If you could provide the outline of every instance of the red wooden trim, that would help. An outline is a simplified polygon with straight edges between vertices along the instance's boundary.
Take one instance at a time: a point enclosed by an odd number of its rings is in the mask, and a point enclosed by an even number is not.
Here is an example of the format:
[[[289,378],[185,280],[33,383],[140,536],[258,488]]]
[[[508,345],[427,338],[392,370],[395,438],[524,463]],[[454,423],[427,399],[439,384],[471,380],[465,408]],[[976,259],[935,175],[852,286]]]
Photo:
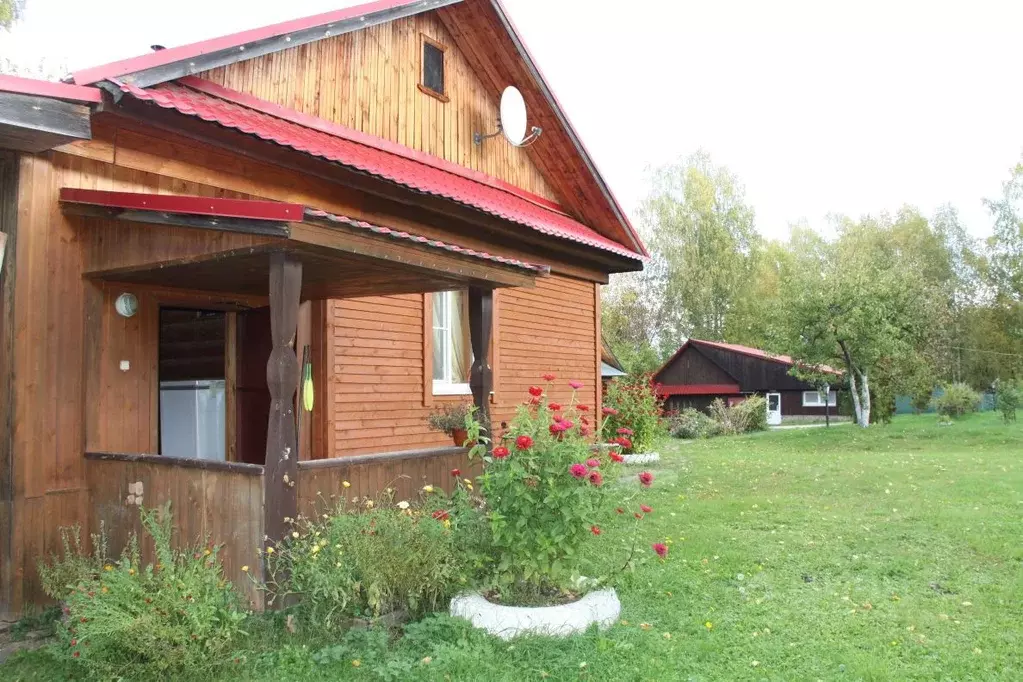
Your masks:
[[[190,44],[171,48],[74,72],[72,76],[77,84],[88,84],[122,75],[169,64],[201,55],[228,49],[290,33],[412,4],[409,0],[376,0],[378,1],[253,29]]]
[[[6,75],[0,75],[0,91],[53,98],[78,102],[97,103],[102,103],[102,92],[98,88],[32,79]]]
[[[661,385],[658,389],[658,393],[663,396],[678,395],[741,395],[740,386],[736,384],[694,384],[692,385]]]
[[[195,76],[186,76],[175,82],[198,91],[299,125],[409,159],[425,165],[475,181],[509,193],[542,207],[570,217],[558,203],[522,189],[494,177],[370,134],[258,98],[249,94],[234,90]]]
[[[304,207],[298,204],[260,200],[213,198],[193,196],[161,195],[142,193],[78,189],[65,187],[60,190],[59,200],[66,203],[85,204],[121,209],[211,216],[274,221],[303,221]]]

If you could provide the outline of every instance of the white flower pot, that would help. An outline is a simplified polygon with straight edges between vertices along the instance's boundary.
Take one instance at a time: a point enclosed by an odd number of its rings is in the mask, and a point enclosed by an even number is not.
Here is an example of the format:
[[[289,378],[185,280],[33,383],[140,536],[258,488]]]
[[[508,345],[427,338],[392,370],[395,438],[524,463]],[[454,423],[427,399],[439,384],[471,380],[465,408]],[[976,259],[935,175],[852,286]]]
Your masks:
[[[645,464],[660,461],[660,454],[655,452],[653,453],[647,453],[624,455],[623,464]]]
[[[577,601],[562,605],[543,607],[518,607],[495,604],[476,593],[464,594],[453,599],[450,606],[450,615],[467,619],[477,628],[482,629],[502,639],[508,640],[520,635],[533,634],[562,637],[584,632],[596,622],[601,630],[610,627],[620,616],[621,604],[614,589],[606,589],[589,593]]]

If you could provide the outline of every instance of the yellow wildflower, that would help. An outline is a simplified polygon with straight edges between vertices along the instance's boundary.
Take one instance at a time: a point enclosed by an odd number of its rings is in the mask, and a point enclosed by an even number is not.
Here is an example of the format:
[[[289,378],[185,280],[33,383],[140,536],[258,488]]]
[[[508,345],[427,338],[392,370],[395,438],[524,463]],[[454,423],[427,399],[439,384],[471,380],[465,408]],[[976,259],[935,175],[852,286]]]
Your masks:
[[[709,630],[712,630],[713,628],[713,623],[709,621],[705,622],[705,628]]]
[[[446,529],[450,529],[451,525],[451,523],[450,519],[445,519],[443,523],[443,524]]]
[[[356,659],[352,661],[353,668],[354,667],[358,667],[361,665],[361,661],[358,659]]]
[[[274,553],[274,551],[275,551],[273,547],[267,547],[266,549],[266,553],[269,555]]]
[[[472,482],[471,479],[470,479],[467,478],[462,481],[468,486],[471,486]]]
[[[247,565],[243,565],[240,569],[244,572],[248,572],[249,570],[249,566]]]
[[[470,483],[466,483],[466,488],[471,491],[474,490],[473,485]]]
[[[104,570],[109,572],[113,570],[113,566],[108,564],[104,566]]]
[[[428,484],[423,487],[423,491],[429,494],[434,492],[434,488],[433,486]]]
[[[211,550],[207,548],[204,552],[204,553],[206,556],[210,556],[212,552],[211,551]]]
[[[301,536],[300,535],[297,531],[293,531],[292,533],[292,537],[295,539],[297,539]]]
[[[366,508],[371,509],[374,505],[374,504],[373,500],[369,499],[368,498],[365,502],[365,504]]]
[[[351,483],[347,480],[342,482],[342,486],[347,489],[351,487]]]
[[[671,638],[671,634],[668,632],[664,632],[663,635],[664,639],[670,640]]]
[[[135,574],[135,569],[129,569],[129,574],[130,576],[134,576]]]
[[[317,544],[312,546],[311,550],[310,550],[312,554],[315,554],[319,552],[321,547]]]

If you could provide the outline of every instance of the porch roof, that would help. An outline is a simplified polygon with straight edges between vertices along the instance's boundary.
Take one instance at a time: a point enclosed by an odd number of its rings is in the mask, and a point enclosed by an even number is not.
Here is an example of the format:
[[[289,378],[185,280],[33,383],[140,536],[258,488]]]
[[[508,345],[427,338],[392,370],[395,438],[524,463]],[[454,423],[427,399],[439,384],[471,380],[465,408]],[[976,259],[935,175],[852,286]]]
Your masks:
[[[535,277],[550,274],[549,266],[523,261],[288,202],[62,188],[59,197],[65,213],[101,220],[90,234],[85,275],[92,278],[239,293],[265,293],[269,252],[286,251],[305,264],[303,295],[308,298],[339,298],[370,295],[427,292],[471,286],[488,288],[532,285]],[[185,239],[180,228],[189,228],[194,237]]]

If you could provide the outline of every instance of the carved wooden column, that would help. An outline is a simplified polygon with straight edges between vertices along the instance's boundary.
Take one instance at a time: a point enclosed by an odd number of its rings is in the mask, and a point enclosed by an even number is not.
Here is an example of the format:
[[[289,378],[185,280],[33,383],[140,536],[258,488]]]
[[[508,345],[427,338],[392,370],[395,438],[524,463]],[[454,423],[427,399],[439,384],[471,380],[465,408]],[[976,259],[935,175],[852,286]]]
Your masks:
[[[470,387],[477,410],[477,418],[489,429],[489,397],[492,390],[492,370],[489,364],[488,354],[491,340],[493,317],[493,290],[471,287],[468,294],[470,342],[474,358],[470,373]]]
[[[266,456],[264,474],[264,532],[270,542],[282,539],[289,530],[285,518],[294,519],[297,515],[296,481],[297,477],[298,447],[294,398],[299,379],[300,366],[292,345],[296,338],[302,278],[302,264],[283,253],[273,253],[270,257],[269,293],[271,328],[273,347],[267,365],[267,379],[271,400],[268,424]]]

